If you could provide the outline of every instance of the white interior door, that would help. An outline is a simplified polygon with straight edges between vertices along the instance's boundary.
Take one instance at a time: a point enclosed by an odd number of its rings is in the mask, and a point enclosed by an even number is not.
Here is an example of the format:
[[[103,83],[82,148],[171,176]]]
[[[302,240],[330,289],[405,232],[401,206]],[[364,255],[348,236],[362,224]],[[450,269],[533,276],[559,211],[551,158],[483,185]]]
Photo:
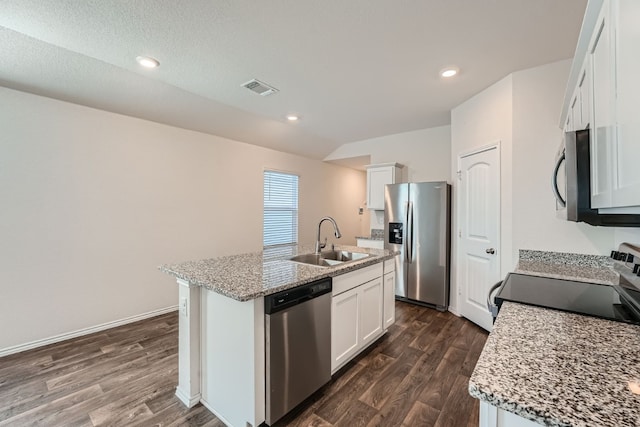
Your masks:
[[[459,242],[457,279],[461,302],[460,311],[463,316],[487,330],[492,329],[492,317],[486,306],[487,293],[493,284],[500,280],[499,256],[500,186],[500,161],[499,146],[493,146],[484,150],[460,157],[459,162],[460,167],[458,223],[458,238]]]

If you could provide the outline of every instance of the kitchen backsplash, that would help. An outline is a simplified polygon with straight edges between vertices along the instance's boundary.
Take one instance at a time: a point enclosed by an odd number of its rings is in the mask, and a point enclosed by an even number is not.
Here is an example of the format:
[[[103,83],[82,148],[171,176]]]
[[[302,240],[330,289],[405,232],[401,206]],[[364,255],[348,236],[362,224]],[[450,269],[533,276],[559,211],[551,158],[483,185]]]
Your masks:
[[[371,229],[371,237],[375,239],[379,239],[384,238],[384,230],[382,229]]]

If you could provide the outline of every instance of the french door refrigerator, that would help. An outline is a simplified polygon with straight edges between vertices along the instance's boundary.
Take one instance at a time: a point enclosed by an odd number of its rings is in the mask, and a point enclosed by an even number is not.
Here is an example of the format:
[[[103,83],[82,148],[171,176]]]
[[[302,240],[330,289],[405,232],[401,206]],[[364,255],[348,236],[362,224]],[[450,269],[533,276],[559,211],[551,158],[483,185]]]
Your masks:
[[[384,237],[386,249],[399,251],[400,255],[395,257],[396,269],[396,298],[434,306],[441,311],[446,310],[449,301],[450,245],[450,208],[451,186],[444,182],[422,182],[385,185]]]

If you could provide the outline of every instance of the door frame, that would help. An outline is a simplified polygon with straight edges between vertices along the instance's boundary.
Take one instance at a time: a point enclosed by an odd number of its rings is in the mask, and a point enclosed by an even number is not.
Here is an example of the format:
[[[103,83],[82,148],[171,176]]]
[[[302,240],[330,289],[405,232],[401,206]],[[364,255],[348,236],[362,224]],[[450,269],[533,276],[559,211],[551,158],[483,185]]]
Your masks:
[[[462,193],[459,186],[462,180],[461,173],[461,159],[493,149],[496,149],[498,161],[498,182],[500,190],[498,196],[498,213],[497,236],[496,248],[498,251],[497,264],[498,274],[501,275],[502,255],[502,219],[502,176],[501,139],[491,143],[460,152],[457,157],[456,176],[456,181],[458,188],[455,192],[456,207],[454,237],[456,247],[455,251],[456,261],[455,265],[456,283],[456,303],[455,312],[458,316],[462,315],[461,305],[462,289],[460,281],[461,273],[461,260],[463,255],[461,241],[460,228],[462,212],[460,208],[462,199]]]

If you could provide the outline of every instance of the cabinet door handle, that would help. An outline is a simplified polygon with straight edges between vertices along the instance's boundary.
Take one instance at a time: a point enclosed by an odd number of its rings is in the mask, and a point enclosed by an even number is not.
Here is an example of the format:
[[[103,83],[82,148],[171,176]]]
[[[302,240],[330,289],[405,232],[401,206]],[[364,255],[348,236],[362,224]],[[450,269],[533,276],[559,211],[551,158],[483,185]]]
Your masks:
[[[484,251],[488,254],[493,254],[491,255],[495,254],[495,249],[493,248],[489,248]]]

